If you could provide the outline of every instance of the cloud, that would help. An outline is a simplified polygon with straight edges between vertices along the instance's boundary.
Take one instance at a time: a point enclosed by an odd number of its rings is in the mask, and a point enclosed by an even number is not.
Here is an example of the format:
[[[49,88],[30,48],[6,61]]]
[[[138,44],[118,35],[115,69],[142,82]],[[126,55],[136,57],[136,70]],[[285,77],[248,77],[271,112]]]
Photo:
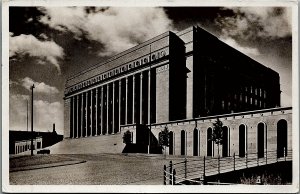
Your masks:
[[[55,42],[51,41],[41,41],[32,35],[26,35],[22,34],[18,36],[14,36],[11,32],[10,34],[9,45],[9,56],[12,57],[19,55],[23,56],[23,55],[27,54],[32,57],[36,57],[38,60],[40,64],[45,64],[46,62],[47,61],[54,65],[57,69],[60,74],[61,71],[60,66],[58,60],[63,58],[64,57],[64,53],[63,48],[56,44]]]
[[[21,85],[28,90],[31,91],[31,88],[34,83],[35,89],[34,87],[34,92],[49,94],[55,94],[59,93],[58,89],[56,87],[50,86],[46,84],[43,82],[36,82],[31,79],[32,78],[27,77],[21,80]]]
[[[34,121],[36,128],[37,129],[44,130],[44,131],[48,130],[52,131],[52,124],[55,123],[57,131],[59,134],[63,134],[63,129],[64,125],[63,121],[64,115],[63,111],[64,109],[63,105],[59,102],[52,102],[52,103],[45,101],[41,100],[38,100],[34,101],[34,110],[35,112]]]
[[[225,8],[233,11],[234,16],[230,17],[218,17],[216,21],[222,28],[223,36],[235,37],[237,36],[244,39],[252,39],[256,37],[269,38],[279,38],[286,37],[291,35],[292,27],[291,23],[292,21],[291,14],[292,10],[290,8],[268,7],[242,7],[244,8],[236,7],[231,8]]]
[[[63,105],[59,102],[49,102],[41,100],[34,100],[34,131],[52,131],[52,124],[55,123],[58,134],[63,134]],[[9,116],[10,114],[9,120],[10,130],[21,130],[25,131],[27,127],[27,100],[29,100],[29,109],[28,111],[29,129],[31,125],[30,98],[26,95],[15,94],[11,94],[9,104]]]
[[[260,53],[258,49],[256,48],[244,46],[242,46],[239,44],[233,39],[229,37],[222,38],[222,36],[220,39],[227,44],[243,53],[247,55],[255,56],[260,55]]]
[[[103,56],[114,54],[125,50],[153,37],[169,30],[172,28],[172,21],[167,16],[162,8],[155,8],[151,7],[147,8],[123,8],[113,7],[102,9],[96,9],[92,11],[88,11],[82,7],[65,7],[61,8],[51,7],[41,8],[40,9],[45,15],[40,18],[39,21],[50,26],[50,27],[63,32],[69,31],[73,33],[78,40],[83,36],[87,39],[101,43],[105,48],[98,53]]]

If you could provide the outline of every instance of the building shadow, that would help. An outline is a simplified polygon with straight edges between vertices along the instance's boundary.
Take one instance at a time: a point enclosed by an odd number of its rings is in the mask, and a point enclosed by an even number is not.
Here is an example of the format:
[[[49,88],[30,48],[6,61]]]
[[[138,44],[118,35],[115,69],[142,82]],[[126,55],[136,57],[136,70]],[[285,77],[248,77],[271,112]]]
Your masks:
[[[127,143],[122,152],[123,153],[148,153],[148,147],[150,141],[150,153],[153,154],[162,154],[162,146],[159,145],[158,140],[153,134],[148,126],[139,124],[137,124],[136,127],[136,143]]]

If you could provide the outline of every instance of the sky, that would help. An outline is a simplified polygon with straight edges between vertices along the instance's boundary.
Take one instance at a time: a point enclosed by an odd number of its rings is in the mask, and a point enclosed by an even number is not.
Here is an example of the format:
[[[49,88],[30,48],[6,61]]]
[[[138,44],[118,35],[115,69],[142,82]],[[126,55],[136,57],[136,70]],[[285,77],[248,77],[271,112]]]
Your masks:
[[[52,131],[52,124],[56,123],[56,130],[59,134],[63,134],[64,110],[64,89],[66,78],[75,73],[102,62],[113,55],[125,50],[167,31],[179,31],[194,25],[198,25],[210,32],[229,45],[242,52],[266,66],[278,72],[280,76],[281,92],[281,106],[292,106],[292,40],[291,9],[282,7],[149,7],[145,8],[141,7],[52,7],[9,7],[9,116],[10,130],[27,130],[27,99],[31,103],[31,85],[34,84],[34,130],[39,131]],[[30,108],[29,110],[29,130],[30,128]]]

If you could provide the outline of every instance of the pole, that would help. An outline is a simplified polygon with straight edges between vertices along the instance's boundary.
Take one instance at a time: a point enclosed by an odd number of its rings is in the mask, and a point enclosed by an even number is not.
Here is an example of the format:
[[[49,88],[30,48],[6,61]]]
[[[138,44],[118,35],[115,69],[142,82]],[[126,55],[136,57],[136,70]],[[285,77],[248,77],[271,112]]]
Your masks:
[[[27,100],[27,133],[28,131],[28,98]]]
[[[32,96],[31,111],[31,156],[33,156],[33,89],[35,88],[34,85],[34,83],[31,88],[32,90]]]
[[[27,119],[26,117],[27,123],[27,135],[28,133],[28,102],[29,104],[28,100],[29,99],[26,100],[27,104]],[[28,149],[28,142],[26,138],[26,152]]]
[[[147,89],[150,91],[149,95],[148,93],[150,100],[148,109],[150,109],[149,113],[150,114],[149,117],[150,118],[149,123],[149,137],[147,138],[149,138],[148,142],[149,140],[148,147],[148,154],[150,154],[150,149],[151,145],[150,147],[151,141],[151,108],[150,108],[151,106],[151,88]],[[149,67],[150,77],[149,82],[151,82],[151,44],[150,47],[150,52],[149,63],[150,63]],[[148,82],[148,87],[149,85],[151,86]]]

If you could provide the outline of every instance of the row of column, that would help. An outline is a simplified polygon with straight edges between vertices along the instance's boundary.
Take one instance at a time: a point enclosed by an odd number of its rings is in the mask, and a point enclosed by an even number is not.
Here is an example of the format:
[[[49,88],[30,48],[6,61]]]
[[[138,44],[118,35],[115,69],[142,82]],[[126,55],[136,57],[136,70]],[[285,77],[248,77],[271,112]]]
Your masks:
[[[93,136],[118,133],[121,125],[130,124],[148,124],[151,122],[155,122],[155,93],[151,91],[155,91],[155,73],[151,70],[147,70],[106,84],[99,87],[76,95],[71,97],[70,116],[70,137],[76,138],[81,137]]]

